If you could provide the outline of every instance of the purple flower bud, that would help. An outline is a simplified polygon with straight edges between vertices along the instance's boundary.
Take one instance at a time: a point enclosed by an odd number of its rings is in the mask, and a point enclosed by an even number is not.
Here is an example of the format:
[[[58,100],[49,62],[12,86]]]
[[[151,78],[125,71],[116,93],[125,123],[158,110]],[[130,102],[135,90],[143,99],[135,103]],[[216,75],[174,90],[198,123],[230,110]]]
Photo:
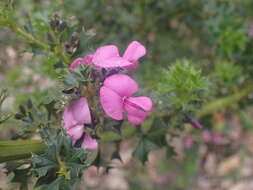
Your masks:
[[[198,120],[190,120],[189,123],[194,127],[197,129],[202,129],[202,125],[200,124]]]

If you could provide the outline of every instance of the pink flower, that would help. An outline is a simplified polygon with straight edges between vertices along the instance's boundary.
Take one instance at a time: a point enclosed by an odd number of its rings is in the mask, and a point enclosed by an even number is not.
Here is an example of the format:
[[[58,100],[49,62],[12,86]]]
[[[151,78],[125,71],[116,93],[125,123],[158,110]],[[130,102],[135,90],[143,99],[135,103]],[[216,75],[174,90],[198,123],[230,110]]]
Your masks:
[[[222,134],[221,134],[217,132],[204,132],[203,134],[203,138],[204,142],[208,143],[212,143],[217,144],[217,145],[222,143],[223,139],[223,138]]]
[[[104,110],[108,116],[116,120],[123,120],[123,112],[125,112],[127,116],[128,121],[134,125],[139,125],[144,121],[147,116],[147,112],[151,111],[152,107],[152,102],[150,98],[144,96],[138,97],[129,97],[138,91],[138,87],[136,82],[131,78],[127,75],[121,74],[115,74],[105,79],[103,86],[102,86],[100,90],[100,101]]]
[[[212,140],[212,136],[210,132],[204,132],[203,135],[203,139],[206,143],[210,143]]]
[[[138,63],[138,59],[145,55],[146,54],[146,50],[144,46],[138,42],[134,41],[129,44],[129,45],[124,53],[125,54],[121,57],[118,50],[117,46],[113,45],[109,45],[103,46],[97,49],[92,59],[94,66],[101,68],[108,68],[119,67],[129,69],[134,69],[137,67]]]
[[[222,141],[223,137],[220,133],[216,132],[214,132],[213,135],[213,140],[215,144],[221,144],[223,140]]]
[[[88,149],[93,150],[97,149],[98,145],[97,141],[88,134],[86,133],[84,137],[84,140],[81,146],[85,149]]]
[[[248,35],[251,37],[253,37],[253,23],[251,23],[248,30]]]
[[[186,149],[190,149],[191,148],[193,144],[193,140],[192,137],[186,136],[184,137],[183,138],[183,142],[184,146]]]
[[[79,64],[88,64],[92,65],[92,62],[93,54],[90,54],[86,55],[86,56],[82,58],[78,58],[73,61],[70,66],[70,70],[73,70],[78,67]]]
[[[84,132],[84,124],[91,124],[91,118],[90,111],[88,105],[87,99],[83,97],[82,98],[75,100],[72,101],[65,109],[63,115],[63,125],[66,132],[72,139],[74,144],[78,139],[80,139],[81,138]],[[84,139],[82,146],[83,147],[89,149],[97,149],[98,145],[96,140],[92,139],[90,135],[86,133]]]

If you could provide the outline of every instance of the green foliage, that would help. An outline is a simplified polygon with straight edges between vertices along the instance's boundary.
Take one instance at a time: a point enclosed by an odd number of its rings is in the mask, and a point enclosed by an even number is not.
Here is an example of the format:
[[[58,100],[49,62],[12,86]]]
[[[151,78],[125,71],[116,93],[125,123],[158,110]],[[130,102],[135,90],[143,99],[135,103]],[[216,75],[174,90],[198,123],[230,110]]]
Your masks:
[[[8,94],[7,90],[5,89],[1,90],[0,91],[0,125],[9,119],[12,115],[10,114],[5,114],[1,111],[1,107],[6,98],[7,98]]]
[[[167,94],[167,96],[173,105],[177,108],[181,108],[185,110],[190,110],[190,104],[200,101],[201,94],[207,87],[208,82],[207,79],[201,76],[201,71],[196,69],[195,68],[190,62],[184,59],[185,60],[178,60],[170,67],[169,67],[168,71],[165,71],[163,75],[163,79],[162,83],[159,84],[159,90],[162,92]]]
[[[235,3],[225,0],[218,0],[214,1],[207,1],[203,9],[208,13],[207,20],[206,24],[211,34],[214,38],[217,45],[217,53],[223,56],[231,58],[235,54],[239,54],[245,50],[248,39],[246,30],[246,26],[245,21],[242,16],[243,15],[241,5],[235,2]]]
[[[0,4],[0,25],[12,27],[12,26],[14,23],[13,9],[12,6],[11,1],[7,0],[9,1],[4,3],[2,1]]]
[[[24,168],[22,168],[23,163],[21,162],[9,162],[6,164],[7,174],[10,175],[11,173],[15,176],[11,179],[11,182],[15,183],[19,183],[20,185],[20,190],[23,190],[28,189],[28,180],[31,176],[30,170],[31,168],[31,166]]]
[[[78,66],[78,69],[76,69],[72,72],[70,72],[66,73],[63,77],[63,83],[64,87],[62,87],[66,90],[69,90],[74,88],[78,88],[82,86],[83,85],[87,84],[89,82],[93,81],[92,76],[92,72],[91,74],[92,68],[90,66],[83,64],[82,64]]]
[[[31,170],[37,177],[36,188],[41,189],[75,189],[74,183],[81,177],[82,171],[91,165],[106,168],[107,173],[112,165],[103,154],[102,148],[107,151],[107,141],[114,143],[116,150],[107,158],[121,160],[120,149],[121,142],[127,137],[136,136],[138,143],[132,156],[144,163],[148,160],[148,155],[151,151],[163,148],[166,149],[166,161],[162,167],[172,160],[173,164],[169,166],[168,171],[175,165],[176,169],[180,174],[175,183],[175,189],[191,188],[191,183],[197,171],[197,163],[198,147],[194,146],[190,151],[185,151],[186,157],[182,163],[174,164],[176,160],[169,159],[175,154],[174,147],[170,145],[171,140],[192,131],[185,129],[185,118],[197,116],[211,130],[215,122],[212,115],[222,109],[225,115],[228,111],[231,115],[237,108],[242,123],[246,131],[252,128],[251,121],[244,109],[252,104],[252,68],[253,53],[252,39],[247,32],[247,21],[253,19],[248,7],[252,4],[248,1],[211,0],[169,0],[159,1],[155,0],[123,1],[97,0],[75,1],[69,0],[63,1],[38,1],[27,0],[14,2],[0,3],[0,25],[10,29],[0,31],[0,48],[5,53],[5,43],[16,51],[17,58],[0,53],[1,63],[0,76],[0,85],[6,85],[15,101],[21,103],[15,116],[20,122],[13,122],[22,133],[13,137],[29,139],[39,132],[41,136],[42,141],[25,144],[20,142],[20,146],[9,142],[0,143],[1,151],[0,157],[2,161],[30,157],[32,151],[33,157],[29,160],[7,164],[8,173],[15,174],[11,181],[20,183],[22,188],[27,189],[27,183],[31,175]],[[133,40],[139,40],[147,49],[147,55],[141,60],[135,78],[145,86],[145,90],[139,88],[140,92],[153,98],[154,106],[147,121],[140,126],[133,127],[128,125],[123,121],[116,121],[107,117],[99,102],[99,90],[105,77],[101,69],[95,70],[87,65],[81,65],[73,71],[69,71],[69,64],[76,58],[85,56],[101,45],[110,44],[116,44],[122,52],[128,43]],[[61,127],[62,111],[71,100],[82,96],[87,97],[90,105],[93,123],[89,126],[85,126],[85,131],[90,133],[97,138],[101,138],[101,148],[93,154],[71,143],[70,139],[66,137]],[[23,70],[27,67],[32,70],[32,74],[41,76],[42,80],[49,78],[56,86],[44,88],[44,83],[32,81],[33,75],[27,75]],[[11,114],[5,114],[0,111],[0,124],[4,124]],[[23,60],[21,52],[27,52],[32,53],[33,59]],[[6,90],[0,93],[0,106],[6,97]],[[194,131],[197,140],[201,141],[198,133]],[[32,94],[32,101],[25,101]],[[138,189],[145,189],[140,182]],[[7,134],[13,134],[10,130],[6,128]],[[11,64],[8,59],[17,59]],[[26,91],[27,87],[32,88],[31,92]],[[57,79],[63,82],[59,86]],[[231,109],[233,104],[237,105]],[[26,164],[30,167],[25,168]]]
[[[219,40],[218,45],[222,52],[229,57],[231,57],[233,54],[234,53],[242,52],[246,47],[247,38],[246,33],[245,31],[237,31],[231,28],[227,28],[229,29],[224,30],[221,35]]]
[[[152,124],[150,129],[146,132],[145,133],[140,130],[139,129],[139,133],[140,137],[139,142],[134,152],[133,151],[133,156],[139,160],[144,164],[148,159],[148,153],[152,151],[160,148],[164,146],[168,146],[168,150],[170,148],[167,144],[165,136],[168,129],[163,119],[158,118],[160,119],[155,119]],[[172,153],[170,156],[173,155]]]
[[[34,135],[37,129],[42,129],[40,128],[46,127],[53,123],[51,119],[49,110],[46,109],[46,104],[41,106],[32,103],[29,99],[25,105],[19,105],[19,111],[15,116],[16,119],[21,121],[21,131],[20,136],[21,134],[22,138],[26,138],[30,137]]]
[[[219,83],[221,83],[217,85],[225,87],[231,87],[239,83],[243,77],[241,74],[242,74],[242,68],[238,65],[232,63],[228,61],[220,61],[215,65],[214,80],[215,80]]]
[[[141,139],[140,137],[139,144],[137,146],[136,150],[134,151],[133,156],[138,159],[144,164],[148,159],[148,153],[153,150],[155,150],[159,148],[160,147],[155,144],[155,143],[144,137],[142,137]]]
[[[73,185],[79,178],[81,174],[83,169],[89,165],[85,161],[87,158],[87,152],[81,148],[77,148],[73,146],[70,138],[66,138],[64,135],[53,130],[44,129],[41,133],[42,137],[46,140],[45,142],[47,147],[42,155],[33,155],[31,159],[33,165],[33,169],[38,178],[36,185],[36,187],[42,186],[41,189],[55,189],[59,190],[66,189],[70,189]]]

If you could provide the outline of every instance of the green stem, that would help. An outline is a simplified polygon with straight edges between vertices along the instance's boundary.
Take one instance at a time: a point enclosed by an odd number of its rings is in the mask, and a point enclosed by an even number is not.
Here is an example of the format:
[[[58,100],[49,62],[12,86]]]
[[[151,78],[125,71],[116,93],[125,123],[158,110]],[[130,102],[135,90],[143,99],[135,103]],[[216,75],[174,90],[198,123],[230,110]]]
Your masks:
[[[12,25],[8,26],[12,31],[18,34],[26,39],[31,42],[37,45],[43,49],[44,50],[49,52],[53,55],[55,56],[59,55],[65,63],[70,63],[70,59],[63,53],[63,47],[62,49],[61,44],[57,44],[57,46],[54,50],[50,50],[50,46],[44,43],[39,40],[35,39],[32,35],[26,32],[20,28],[15,25]]]
[[[248,87],[241,90],[234,94],[233,95],[218,99],[210,103],[203,106],[197,114],[196,113],[197,118],[199,118],[208,114],[212,113],[228,106],[233,104],[237,102],[247,95],[253,90],[253,86],[248,86]]]
[[[29,158],[31,157],[32,153],[39,154],[43,153],[43,152],[45,148],[45,144],[40,140],[18,140],[16,141],[0,141],[0,163],[13,160]]]
[[[69,63],[70,61],[68,57],[63,53],[63,49],[62,45],[57,37],[55,33],[56,32],[50,31],[50,35],[52,36],[52,39],[56,45],[54,49],[54,54],[55,56],[59,55],[65,63]]]
[[[50,51],[50,47],[46,44],[36,39],[30,34],[26,32],[20,28],[14,25],[15,26],[11,26],[10,29],[14,32],[22,36],[28,40],[29,41],[39,46],[45,50],[48,51]]]

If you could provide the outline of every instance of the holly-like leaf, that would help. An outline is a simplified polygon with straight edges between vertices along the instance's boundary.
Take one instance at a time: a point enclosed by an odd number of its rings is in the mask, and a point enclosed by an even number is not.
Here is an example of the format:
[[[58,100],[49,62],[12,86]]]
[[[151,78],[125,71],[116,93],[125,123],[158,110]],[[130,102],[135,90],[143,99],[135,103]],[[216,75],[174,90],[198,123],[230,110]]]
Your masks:
[[[133,153],[133,156],[138,159],[144,164],[148,159],[148,154],[153,150],[157,150],[155,149],[161,148],[159,146],[147,138],[143,137],[140,140],[138,145],[137,146],[137,147]]]
[[[16,183],[20,183],[21,186],[20,189],[27,189],[28,187],[28,181],[31,176],[30,173],[30,168],[25,168],[27,169],[16,169],[12,172],[14,172],[14,176],[12,180],[11,181],[11,182]]]
[[[71,184],[73,185],[74,183],[81,175],[82,170],[89,165],[86,163],[87,157],[87,152],[83,149],[74,147],[72,143],[70,138],[63,136],[63,134],[51,129],[46,128],[41,131],[41,135],[45,141],[47,147],[43,155],[34,155],[31,159],[34,167],[34,171],[38,178],[36,186],[45,189],[72,189]]]
[[[154,139],[158,137],[162,136],[166,133],[167,129],[167,127],[165,123],[162,119],[163,118],[158,118],[154,120],[152,124],[152,126],[148,132],[147,133],[147,137],[151,139]]]
[[[60,177],[55,180],[50,184],[42,188],[42,190],[47,190],[45,189],[50,190],[48,189],[53,190],[60,190],[60,186],[62,181],[62,177]]]
[[[29,167],[22,168],[24,162],[19,162],[13,161],[15,162],[7,162],[5,167],[7,170],[6,174],[8,175],[13,174],[13,179],[12,177],[11,182],[15,183],[19,183],[20,185],[20,189],[28,189],[28,183],[30,176],[31,178],[31,174],[30,169],[31,169],[30,165]]]
[[[63,76],[63,79],[64,89],[67,90],[80,87],[80,86],[86,82],[91,81],[92,79],[91,77],[92,69],[89,65],[85,64],[80,64],[77,69],[76,67],[73,71],[69,72]]]
[[[48,165],[46,166],[34,169],[35,173],[36,172],[38,176],[36,177],[40,177],[39,178],[46,175],[49,170],[53,168],[55,168],[55,166],[53,165]]]

